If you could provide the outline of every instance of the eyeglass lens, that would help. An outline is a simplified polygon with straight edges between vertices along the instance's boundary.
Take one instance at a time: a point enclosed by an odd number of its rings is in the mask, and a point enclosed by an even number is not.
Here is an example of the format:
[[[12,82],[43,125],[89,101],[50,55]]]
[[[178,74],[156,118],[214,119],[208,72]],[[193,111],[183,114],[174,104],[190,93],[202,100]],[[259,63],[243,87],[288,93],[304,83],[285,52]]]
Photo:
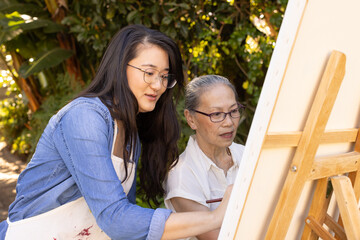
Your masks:
[[[173,74],[164,74],[154,69],[150,68],[144,70],[144,81],[149,84],[153,83],[158,80],[159,77],[163,86],[167,88],[171,88],[175,86],[176,82],[175,77]]]
[[[224,112],[217,112],[209,114],[210,118],[211,121],[215,122],[219,122],[223,121],[226,117],[227,114],[228,114],[233,118],[239,118],[243,109],[244,108],[238,108],[233,110],[227,113]]]

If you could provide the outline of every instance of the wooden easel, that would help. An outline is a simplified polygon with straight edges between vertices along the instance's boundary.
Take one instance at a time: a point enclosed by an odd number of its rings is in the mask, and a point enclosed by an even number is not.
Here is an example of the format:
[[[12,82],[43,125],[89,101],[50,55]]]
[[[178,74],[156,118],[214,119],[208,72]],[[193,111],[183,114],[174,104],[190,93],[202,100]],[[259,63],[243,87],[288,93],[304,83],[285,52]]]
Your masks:
[[[298,146],[293,159],[274,213],[267,231],[265,239],[271,240],[285,239],[289,226],[306,181],[317,181],[317,184],[308,216],[305,220],[306,224],[303,232],[302,239],[316,239],[320,237],[324,239],[341,239],[360,240],[360,212],[357,204],[360,196],[360,129],[350,129],[325,132],[325,128],[335,101],[345,73],[346,56],[341,52],[333,51],[329,60],[312,106],[303,132],[289,133],[271,133],[266,136],[264,146],[272,147],[281,146]],[[321,157],[315,157],[319,145],[323,143],[338,143],[341,142],[355,142],[353,151],[335,156]],[[328,215],[327,211],[330,199],[326,194],[330,177],[341,218],[338,223]],[[334,232],[334,236],[322,226],[327,225],[330,230]],[[348,173],[348,177],[343,175]]]

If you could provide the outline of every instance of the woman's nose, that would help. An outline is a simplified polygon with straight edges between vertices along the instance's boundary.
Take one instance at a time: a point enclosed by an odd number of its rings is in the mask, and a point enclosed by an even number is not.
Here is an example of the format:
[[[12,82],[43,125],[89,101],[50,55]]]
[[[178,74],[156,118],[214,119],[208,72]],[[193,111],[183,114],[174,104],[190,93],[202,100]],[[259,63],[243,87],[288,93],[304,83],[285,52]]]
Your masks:
[[[157,76],[157,78],[156,76],[150,84],[150,87],[155,90],[157,90],[161,89],[162,85],[162,80],[160,76]]]
[[[233,120],[231,116],[230,117],[230,113],[227,113],[224,120],[223,121],[223,125],[232,125],[233,124]]]

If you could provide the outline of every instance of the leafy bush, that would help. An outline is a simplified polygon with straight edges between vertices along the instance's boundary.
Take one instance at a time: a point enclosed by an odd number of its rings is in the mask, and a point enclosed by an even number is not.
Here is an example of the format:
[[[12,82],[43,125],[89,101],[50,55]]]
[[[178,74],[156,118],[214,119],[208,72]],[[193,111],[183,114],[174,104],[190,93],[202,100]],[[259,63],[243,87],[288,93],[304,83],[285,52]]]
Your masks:
[[[1,101],[0,102],[0,131],[2,136],[2,140],[6,139],[10,143],[14,142],[23,131],[28,121],[28,113],[27,115],[28,110],[27,106],[24,104],[23,99],[18,96],[14,98],[7,98]]]
[[[12,147],[11,152],[11,153],[26,156],[30,153],[31,147],[30,143],[29,145],[31,135],[27,129],[25,129],[21,134],[21,135],[14,140],[11,147]]]
[[[71,84],[71,79],[68,74],[59,74],[56,80],[56,84],[54,84],[52,89],[48,93],[47,97],[42,104],[39,110],[31,115],[30,120],[31,132],[27,142],[31,145],[31,147],[29,152],[32,153],[35,151],[36,145],[41,136],[42,133],[51,117],[61,108],[67,104],[81,89],[80,84],[74,88]]]
[[[24,87],[19,80],[16,88],[31,88],[31,94],[21,91],[23,99],[9,100],[0,104],[0,130],[16,152],[27,152],[31,155],[40,136],[50,117],[73,97],[75,93],[92,80],[106,47],[114,34],[123,27],[130,24],[142,24],[151,28],[160,30],[175,40],[179,46],[183,57],[184,72],[188,81],[198,76],[208,74],[216,74],[226,76],[234,85],[242,102],[246,107],[246,117],[242,118],[235,141],[241,143],[245,143],[269,63],[286,6],[287,0],[262,1],[258,0],[204,0],[200,1],[186,0],[180,2],[175,0],[163,1],[152,0],[144,1],[130,0],[126,1],[104,0],[80,1],[64,1],[11,0],[0,3],[0,44],[4,46],[8,55],[12,55],[12,60],[6,61],[8,66],[13,68],[15,78],[18,72],[22,72],[21,76],[26,78]],[[183,115],[184,100],[180,98],[177,110],[182,130],[179,146],[180,151],[184,150],[188,139],[193,131],[189,128]],[[40,109],[29,113],[27,106],[34,101],[36,106],[36,99],[42,103]],[[5,63],[2,49],[0,56]],[[62,4],[61,8],[54,8],[57,4]],[[60,58],[58,52],[62,53]],[[51,64],[46,63],[51,60]]]

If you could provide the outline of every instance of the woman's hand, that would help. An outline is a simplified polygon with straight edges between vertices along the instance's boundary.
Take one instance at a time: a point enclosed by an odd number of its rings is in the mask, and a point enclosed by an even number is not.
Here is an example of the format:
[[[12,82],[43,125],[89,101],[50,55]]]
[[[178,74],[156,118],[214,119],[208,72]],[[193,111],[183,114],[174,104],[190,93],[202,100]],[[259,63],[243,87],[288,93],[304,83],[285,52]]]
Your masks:
[[[220,228],[224,217],[233,186],[229,185],[226,190],[224,194],[223,199],[219,206],[213,211],[191,211],[189,212],[171,213],[165,224],[165,227],[162,239],[176,239],[188,237],[193,236],[197,236],[204,233],[215,230]]]
[[[223,198],[219,206],[213,211],[212,212],[215,216],[216,221],[218,221],[219,227],[220,228],[225,215],[225,214],[229,200],[230,196],[232,191],[233,185],[229,185],[226,190],[224,194]]]

